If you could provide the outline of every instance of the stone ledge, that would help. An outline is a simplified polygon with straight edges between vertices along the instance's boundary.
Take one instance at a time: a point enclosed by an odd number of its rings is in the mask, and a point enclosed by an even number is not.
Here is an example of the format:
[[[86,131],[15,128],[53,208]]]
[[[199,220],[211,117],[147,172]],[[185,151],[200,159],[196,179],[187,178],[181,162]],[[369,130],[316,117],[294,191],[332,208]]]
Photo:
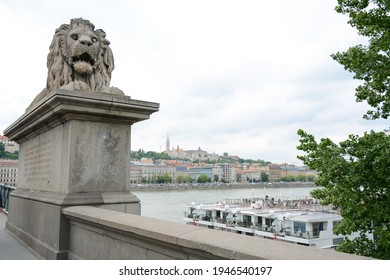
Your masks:
[[[111,228],[153,239],[159,239],[157,240],[173,244],[178,244],[178,238],[182,235],[190,231],[197,230],[201,230],[200,228],[182,227],[184,226],[173,222],[159,220],[141,216],[118,212],[100,208],[84,206],[75,206],[62,209],[62,213],[68,217],[94,223]]]
[[[128,96],[121,96],[97,92],[83,91],[74,91],[57,89],[53,93],[42,100],[33,108],[29,110],[3,132],[8,137],[19,144],[40,134],[69,120],[83,120],[132,125],[137,122],[145,120],[149,118],[151,114],[159,110],[159,103],[136,100],[132,99]]]
[[[129,192],[94,192],[74,193],[66,194],[62,193],[45,191],[22,189],[17,189],[11,193],[11,196],[56,205],[63,206],[86,205],[96,205],[115,204],[138,203],[141,201],[137,197]]]
[[[183,252],[198,254],[202,252],[206,255],[214,256],[215,259],[253,259],[276,260],[368,260],[369,258],[322,249],[311,248],[293,244],[259,238],[197,227],[128,214],[87,206],[75,206],[63,209],[62,212],[68,219],[74,219],[78,221],[104,227],[106,231],[119,231],[123,234],[133,235],[137,235],[147,239],[166,243],[166,247],[172,246],[181,247]]]

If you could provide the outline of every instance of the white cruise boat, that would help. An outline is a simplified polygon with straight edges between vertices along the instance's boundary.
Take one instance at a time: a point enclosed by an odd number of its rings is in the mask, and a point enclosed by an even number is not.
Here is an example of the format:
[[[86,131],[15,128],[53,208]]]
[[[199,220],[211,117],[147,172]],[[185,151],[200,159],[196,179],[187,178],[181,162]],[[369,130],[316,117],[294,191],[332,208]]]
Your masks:
[[[338,212],[331,209],[331,207],[322,206],[316,200],[311,198],[277,199],[266,197],[262,199],[228,199],[212,204],[200,204],[192,203],[186,206],[189,211],[185,213],[184,219],[187,224],[253,236],[283,241],[308,246],[320,248],[332,248],[342,241],[344,236],[334,234],[333,229],[342,219]]]

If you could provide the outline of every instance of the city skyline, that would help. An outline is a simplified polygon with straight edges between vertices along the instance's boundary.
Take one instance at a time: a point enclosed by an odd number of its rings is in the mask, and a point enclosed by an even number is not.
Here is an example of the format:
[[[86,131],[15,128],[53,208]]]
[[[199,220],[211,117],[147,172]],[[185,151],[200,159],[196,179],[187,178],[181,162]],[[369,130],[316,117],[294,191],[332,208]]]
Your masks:
[[[163,141],[168,130],[174,145],[193,147],[220,154],[226,153],[250,159],[262,159],[273,162],[299,163],[296,147],[299,143],[296,131],[300,128],[312,134],[317,138],[328,137],[336,142],[346,139],[349,134],[361,134],[372,129],[377,131],[389,128],[386,120],[366,121],[362,117],[369,107],[362,103],[355,103],[354,89],[358,84],[341,66],[329,57],[333,53],[346,50],[349,46],[364,42],[347,23],[347,17],[336,13],[334,8],[338,1],[253,1],[176,1],[117,1],[113,2],[95,1],[15,1],[5,0],[0,3],[0,22],[7,27],[2,32],[8,43],[0,45],[5,67],[0,68],[0,74],[3,79],[0,113],[0,133],[20,117],[37,94],[45,87],[47,74],[46,58],[54,30],[71,18],[80,17],[88,19],[106,32],[114,54],[115,66],[111,84],[120,88],[132,98],[160,103],[160,111],[152,116],[150,120],[135,124],[132,128],[132,150],[164,151]]]

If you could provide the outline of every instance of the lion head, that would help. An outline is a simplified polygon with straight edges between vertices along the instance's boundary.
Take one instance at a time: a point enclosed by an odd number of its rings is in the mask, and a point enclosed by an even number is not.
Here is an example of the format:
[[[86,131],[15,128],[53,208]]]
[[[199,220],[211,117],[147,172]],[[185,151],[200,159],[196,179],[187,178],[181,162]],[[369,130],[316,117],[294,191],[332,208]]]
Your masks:
[[[49,53],[47,59],[48,75],[46,88],[34,99],[33,104],[58,88],[72,90],[90,90],[123,95],[122,91],[114,87],[110,87],[111,74],[114,68],[114,60],[112,51],[110,47],[110,43],[106,38],[106,33],[101,29],[96,30],[93,24],[88,20],[80,18],[71,19],[70,24],[64,24],[57,28],[54,35],[49,49]]]

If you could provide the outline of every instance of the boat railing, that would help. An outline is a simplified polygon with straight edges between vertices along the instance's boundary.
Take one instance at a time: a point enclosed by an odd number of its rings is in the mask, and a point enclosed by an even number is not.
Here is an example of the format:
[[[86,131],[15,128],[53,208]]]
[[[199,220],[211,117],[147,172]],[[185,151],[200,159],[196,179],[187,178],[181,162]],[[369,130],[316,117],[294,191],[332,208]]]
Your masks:
[[[17,188],[1,183],[0,184],[0,210],[6,212],[4,213],[8,213],[9,199],[10,193]]]
[[[257,224],[256,226],[255,224],[255,229],[259,231],[269,232],[274,233],[276,231],[275,228],[275,227],[265,225],[261,225]]]
[[[268,204],[270,206],[274,206],[283,207],[283,206],[291,208],[292,207],[297,207],[300,205],[319,204],[320,201],[308,196],[280,196],[270,197],[266,196],[261,198],[246,198],[232,199],[226,198],[222,200],[222,204],[233,205],[249,205],[254,202],[258,202],[261,201]]]
[[[320,237],[320,231],[307,231],[303,232],[301,231],[288,230],[280,232],[280,234],[287,236],[297,237],[307,239],[315,239]]]
[[[276,228],[272,226],[262,225],[256,224],[258,225],[249,225],[250,228],[254,228],[255,230],[264,232],[275,233],[280,236],[288,236],[301,238],[308,239],[312,239],[319,238],[320,236],[320,231],[303,231],[305,232],[300,231],[296,231],[289,229],[276,230]]]

